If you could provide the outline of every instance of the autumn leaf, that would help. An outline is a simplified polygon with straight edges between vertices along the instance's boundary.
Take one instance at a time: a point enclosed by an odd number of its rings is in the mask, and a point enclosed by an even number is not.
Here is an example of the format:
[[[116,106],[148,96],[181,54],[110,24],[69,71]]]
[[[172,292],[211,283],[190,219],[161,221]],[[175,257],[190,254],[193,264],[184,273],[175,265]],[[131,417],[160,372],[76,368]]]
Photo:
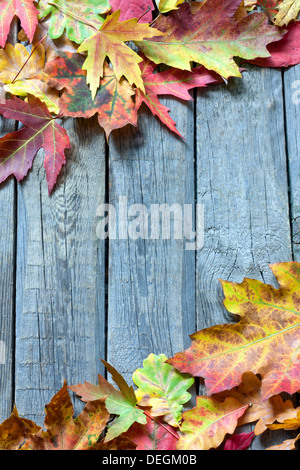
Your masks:
[[[300,434],[297,434],[299,435],[295,438],[286,440],[282,443],[278,445],[273,446],[266,449],[264,450],[272,450],[279,451],[285,450],[283,451],[292,450],[296,450],[296,444],[297,442],[300,438]]]
[[[138,387],[135,393],[139,406],[146,407],[151,407],[151,415],[155,417],[159,416],[163,416],[165,421],[172,426],[179,427],[181,422],[181,417],[183,405],[191,399],[191,395],[186,391],[194,384],[194,378],[181,374],[177,371],[173,367],[166,363],[167,357],[162,354],[158,356],[151,354],[143,363],[143,369],[137,369],[133,375],[133,381]]]
[[[111,8],[112,6],[111,12],[113,13],[118,10],[122,11],[121,12],[119,20],[122,21],[127,20],[132,18],[136,18],[140,19],[139,22],[144,23],[150,23],[152,20],[152,12],[154,9],[154,5],[152,0],[110,0]]]
[[[251,444],[255,436],[254,432],[249,432],[251,433],[245,433],[235,434],[231,436],[227,439],[225,444],[224,446],[224,450],[247,450]]]
[[[22,28],[23,28],[30,42],[32,41],[38,21],[37,17],[38,11],[34,5],[34,0],[1,0],[0,5],[0,46],[4,48],[9,33],[12,20],[16,16],[20,19]]]
[[[171,68],[163,72],[153,73],[157,65],[142,55],[143,60],[140,64],[140,68],[142,73],[142,79],[144,83],[145,94],[140,89],[136,89],[136,110],[138,111],[144,102],[150,110],[156,116],[172,131],[181,136],[176,127],[176,123],[172,119],[169,114],[169,109],[158,100],[158,95],[170,95],[185,100],[192,100],[188,90],[198,87],[203,87],[213,83],[219,83],[222,79],[213,72],[208,71],[202,67],[198,67],[192,70],[192,72]]]
[[[177,9],[178,5],[182,4],[185,0],[156,0],[156,3],[158,8],[161,13],[167,13],[172,10]]]
[[[46,79],[51,87],[55,87],[59,90],[66,89],[59,102],[60,109],[62,116],[88,118],[97,114],[99,125],[103,127],[106,133],[107,139],[113,130],[121,128],[128,124],[137,126],[137,112],[133,101],[134,91],[127,81],[123,79],[119,81],[107,63],[104,67],[104,76],[100,83],[100,86],[93,101],[91,92],[86,82],[86,72],[81,68],[85,58],[78,54],[61,53],[60,57],[49,63],[45,69]]]
[[[128,439],[124,433],[116,438],[108,442],[104,442],[104,440],[101,441],[97,443],[93,446],[91,450],[101,450],[105,451],[128,450],[134,451],[137,450],[136,445],[134,442],[132,442],[129,438]]]
[[[188,2],[182,5],[168,16],[162,16],[156,21],[155,26],[166,35],[162,38],[157,37],[136,42],[141,51],[156,64],[163,63],[170,66],[190,71],[190,63],[193,61],[198,63],[226,78],[233,76],[242,77],[239,68],[232,57],[240,57],[246,59],[253,59],[257,57],[268,57],[267,44],[281,39],[282,35],[277,28],[268,24],[268,20],[264,14],[255,13],[237,22],[233,17],[240,4],[240,0],[210,0],[193,9],[193,13]]]
[[[36,434],[30,437],[27,442],[22,448],[22,450],[88,450],[97,442],[109,419],[109,415],[102,400],[95,401],[87,403],[84,409],[77,418],[73,419],[74,409],[68,391],[66,382],[62,389],[53,397],[51,401],[46,407],[45,427],[47,431],[41,430]]]
[[[147,416],[147,425],[142,425],[137,423],[133,424],[127,432],[126,435],[128,439],[136,444],[136,450],[176,450],[176,444],[179,437],[174,429],[170,426],[164,423],[160,420],[155,421]]]
[[[257,58],[248,62],[258,66],[265,67],[288,67],[294,65],[299,64],[300,60],[300,22],[292,23],[287,27],[287,32],[283,38],[279,41],[266,46],[271,56],[267,58]]]
[[[99,376],[99,383],[97,387],[87,383],[68,387],[80,396],[84,401],[91,398],[105,398],[105,405],[109,413],[113,415],[117,415],[117,418],[110,424],[105,438],[104,443],[110,442],[125,432],[136,422],[142,424],[146,424],[146,417],[143,411],[136,407],[137,402],[134,391],[132,386],[128,386],[124,379],[111,365],[104,361],[102,361],[106,368],[111,374],[113,379],[118,386],[119,390],[115,389],[112,385],[108,383],[104,377]]]
[[[177,354],[168,362],[182,372],[205,378],[208,394],[217,393],[240,385],[244,371],[251,371],[255,374],[260,374],[262,378],[262,398],[265,400],[284,391],[292,394],[300,389],[300,360],[300,264],[292,262],[271,265],[272,270],[280,285],[279,289],[256,280],[246,279],[240,284],[222,281],[225,298],[224,304],[228,311],[241,317],[239,323],[215,326],[198,332],[191,336],[192,344],[190,348],[184,352]]]
[[[42,147],[46,153],[44,164],[48,186],[49,194],[51,193],[56,182],[59,173],[63,164],[65,164],[65,149],[70,148],[69,138],[66,132],[51,115],[46,106],[39,100],[29,95],[28,99],[28,103],[14,97],[10,100],[4,100],[1,105],[0,112],[4,117],[22,122],[25,126],[18,131],[6,135],[0,139],[0,182],[6,180],[10,175],[14,175],[18,181],[22,180],[32,166],[33,160],[38,150]]]
[[[254,431],[256,435],[262,434],[267,429],[267,425],[272,423],[277,420],[281,422],[288,418],[294,417],[297,415],[297,411],[294,407],[292,400],[284,400],[280,395],[276,395],[264,401],[261,394],[261,380],[251,372],[245,372],[242,376],[242,383],[236,388],[214,395],[215,398],[221,401],[228,397],[232,397],[236,399],[242,404],[249,404],[249,407],[245,413],[240,419],[238,423],[239,426],[257,421]]]
[[[99,81],[104,75],[104,61],[107,56],[110,60],[116,76],[119,81],[123,75],[132,86],[134,84],[144,92],[143,82],[141,78],[141,72],[138,64],[142,61],[141,57],[129,47],[124,42],[138,40],[164,34],[154,28],[150,28],[148,24],[142,24],[137,22],[135,18],[119,22],[120,10],[107,17],[100,30],[84,41],[78,49],[79,53],[87,53],[88,55],[84,63],[82,68],[87,71],[87,83],[90,84],[93,100],[99,86]]]
[[[296,20],[298,16],[300,9],[300,0],[283,0],[283,2],[279,5],[278,9],[278,13],[275,19],[275,23],[277,26],[281,26],[288,25],[292,20]]]
[[[85,0],[84,2],[81,0],[53,0],[53,2],[49,0],[40,0],[39,5],[40,13],[39,18],[44,18],[51,14],[51,18],[49,28],[49,34],[52,39],[57,39],[61,37],[65,30],[68,38],[76,43],[80,44],[87,38],[93,34],[95,30],[100,27],[104,20],[100,15],[107,13],[110,9],[110,5],[108,0]]]
[[[23,445],[25,441],[29,436],[37,433],[41,428],[32,421],[19,417],[19,415],[16,407],[14,407],[13,411],[10,417],[6,420],[0,425],[0,450],[17,450]]]
[[[43,72],[45,64],[45,51],[43,45],[39,44],[31,53],[21,44],[17,43],[16,45],[6,44],[5,49],[0,50],[0,81],[5,84],[4,90],[14,95],[26,97],[29,94],[33,95],[40,100],[45,103],[50,112],[57,114],[59,113],[58,99],[59,97],[57,92],[51,88],[41,80],[34,77]]]
[[[197,402],[196,407],[183,413],[183,422],[181,429],[180,437],[177,444],[177,450],[207,450],[218,447],[223,441],[227,433],[232,434],[236,428],[238,420],[248,408],[248,405],[241,405],[236,399],[229,397],[222,404],[213,398],[202,396],[197,398]]]
[[[297,430],[300,426],[300,407],[297,411],[297,415],[296,416],[285,419],[280,423],[270,424],[269,423],[267,427],[272,430],[282,429],[289,430]],[[279,421],[279,419],[276,420]]]

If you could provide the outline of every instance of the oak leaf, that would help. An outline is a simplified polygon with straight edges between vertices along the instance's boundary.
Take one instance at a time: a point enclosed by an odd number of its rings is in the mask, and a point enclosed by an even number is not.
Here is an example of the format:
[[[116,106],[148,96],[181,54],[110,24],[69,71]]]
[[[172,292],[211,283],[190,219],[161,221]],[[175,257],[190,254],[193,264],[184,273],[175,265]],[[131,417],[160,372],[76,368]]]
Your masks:
[[[79,44],[94,33],[94,31],[100,27],[104,20],[100,15],[107,13],[110,9],[110,5],[108,0],[85,0],[84,2],[81,0],[57,0],[53,1],[41,0],[39,2],[40,13],[39,18],[45,18],[50,15],[49,35],[53,39],[57,39],[61,37],[66,30],[67,37],[72,41]]]
[[[154,5],[152,0],[110,0],[111,8],[112,6],[111,12],[113,13],[118,10],[122,11],[121,12],[120,17],[120,21],[127,20],[133,18],[138,18],[140,23],[150,23],[152,20],[152,12],[154,9]]]
[[[281,395],[276,395],[264,401],[261,394],[261,381],[257,376],[250,372],[247,372],[242,375],[242,383],[237,387],[228,391],[222,392],[213,396],[219,400],[221,400],[229,396],[230,396],[236,399],[242,404],[249,404],[249,407],[244,415],[240,419],[238,424],[239,426],[257,421],[254,431],[256,435],[262,434],[267,429],[267,425],[277,421],[281,422],[288,418],[295,417],[297,414],[297,409],[295,409],[291,400],[286,400],[284,401]]]
[[[191,10],[190,4],[186,3],[166,17],[162,15],[155,23],[156,28],[165,33],[164,37],[156,37],[142,41],[134,41],[145,55],[157,64],[163,63],[176,68],[190,70],[192,61],[196,62],[226,78],[233,76],[241,77],[240,71],[233,58],[238,57],[246,59],[253,59],[257,57],[268,57],[267,44],[281,39],[282,35],[277,28],[268,24],[268,20],[264,14],[255,13],[237,22],[233,17],[240,4],[240,0],[210,0],[195,7]]]
[[[87,82],[91,88],[93,100],[99,86],[99,81],[104,75],[104,62],[107,56],[110,60],[117,78],[119,81],[123,75],[132,86],[134,84],[144,92],[144,88],[140,69],[138,65],[142,60],[140,56],[124,43],[130,41],[135,41],[163,34],[155,28],[151,28],[148,24],[141,24],[135,18],[124,21],[119,21],[120,15],[120,9],[113,14],[108,16],[99,30],[94,34],[83,42],[78,49],[78,53],[87,53],[87,57],[82,68],[87,71]]]
[[[196,407],[183,413],[183,422],[181,429],[180,437],[177,444],[177,450],[208,450],[212,448],[217,448],[223,441],[227,433],[232,435],[236,428],[238,420],[248,408],[248,405],[242,405],[235,399],[231,397],[227,398],[222,404],[216,399],[200,395],[197,399]]]
[[[1,0],[0,5],[0,47],[4,48],[6,43],[12,21],[15,15],[20,19],[22,28],[23,28],[30,42],[32,41],[38,21],[37,17],[38,15],[38,11],[34,5],[34,0]]]
[[[87,404],[81,413],[77,418],[73,418],[74,410],[68,391],[66,382],[63,387],[52,399],[45,409],[46,413],[45,424],[46,431],[42,429],[37,433],[29,438],[21,450],[89,450],[95,444],[96,444],[110,417],[104,405],[104,401],[100,400],[87,403]]]
[[[286,451],[287,450],[296,450],[296,444],[297,442],[300,438],[300,434],[298,434],[296,438],[286,440],[282,443],[278,445],[273,446],[266,449],[267,450],[273,450],[277,451],[282,450]]]
[[[300,263],[291,262],[271,265],[272,270],[279,283],[279,289],[256,280],[246,279],[240,284],[225,281],[221,281],[225,295],[224,304],[228,311],[241,317],[239,323],[215,326],[198,332],[191,336],[192,344],[190,348],[184,352],[177,354],[168,362],[180,371],[204,378],[209,395],[233,388],[241,383],[243,372],[249,371],[262,376],[262,400],[285,391],[292,394],[300,390]]]
[[[270,429],[275,430],[279,429],[292,430],[296,430],[300,428],[300,408],[294,411],[298,411],[296,416],[285,419],[280,423],[270,424],[267,427]],[[276,420],[279,421],[279,419]]]
[[[275,19],[275,24],[278,26],[284,26],[289,24],[292,20],[296,20],[298,16],[300,9],[300,0],[283,0],[283,2],[279,5],[278,9],[278,13]]]
[[[69,138],[66,132],[51,115],[46,106],[42,102],[30,95],[27,103],[15,97],[9,100],[3,100],[0,108],[0,112],[4,117],[22,122],[25,126],[18,131],[10,133],[0,139],[0,182],[6,180],[10,175],[14,175],[18,181],[22,180],[26,175],[31,167],[35,156],[39,149],[43,148],[46,154],[44,164],[48,186],[49,194],[51,193],[55,184],[63,164],[66,162],[65,155],[65,149],[70,148],[70,143]]]
[[[165,421],[172,426],[179,428],[181,421],[183,405],[191,399],[191,395],[186,391],[194,384],[194,378],[189,376],[180,374],[177,370],[165,362],[168,358],[162,354],[158,356],[151,354],[144,360],[142,369],[137,369],[133,375],[133,381],[138,387],[135,393],[139,406],[146,407],[151,407],[151,415],[155,417],[162,416]]]
[[[113,130],[121,128],[128,124],[137,126],[137,112],[132,98],[135,92],[125,79],[119,81],[116,77],[114,72],[106,62],[104,68],[104,77],[100,82],[100,86],[93,101],[91,92],[86,82],[86,72],[81,68],[85,59],[80,54],[62,53],[53,61],[48,63],[45,69],[45,78],[49,85],[59,90],[66,89],[59,101],[60,111],[63,116],[88,118],[97,114],[99,125],[105,129],[107,139]]]

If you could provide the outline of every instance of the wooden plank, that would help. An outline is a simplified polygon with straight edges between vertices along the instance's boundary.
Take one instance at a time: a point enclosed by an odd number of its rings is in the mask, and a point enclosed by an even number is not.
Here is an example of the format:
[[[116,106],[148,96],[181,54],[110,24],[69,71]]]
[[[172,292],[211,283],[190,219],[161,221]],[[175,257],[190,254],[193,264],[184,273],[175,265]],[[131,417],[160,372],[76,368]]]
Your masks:
[[[290,233],[288,192],[283,105],[283,94],[281,72],[276,70],[252,68],[245,74],[243,80],[236,79],[230,82],[229,86],[224,85],[212,87],[198,93],[197,106],[197,202],[205,205],[205,233],[204,246],[197,256],[196,304],[199,329],[216,324],[233,322],[232,316],[226,312],[222,304],[223,294],[218,278],[241,283],[244,277],[254,278],[267,283],[273,283],[274,279],[268,267],[269,263],[288,261],[292,259]],[[275,442],[273,436],[270,442],[268,435],[264,435],[261,445],[257,439],[255,446],[265,448]],[[276,433],[279,442],[283,436]]]
[[[284,71],[285,108],[286,118],[287,147],[289,170],[290,200],[290,212],[293,247],[293,256],[296,261],[300,261],[300,187],[299,183],[300,171],[300,125],[299,121],[300,117],[300,81],[299,76],[300,66],[296,66]]]
[[[108,360],[115,367],[130,381],[133,372],[150,353],[163,353],[169,357],[184,347],[188,341],[188,334],[192,333],[195,327],[195,252],[185,250],[185,240],[165,240],[161,238],[157,239],[139,240],[125,239],[110,240],[109,247],[108,334]],[[149,214],[152,204],[178,204],[182,207],[186,204],[194,204],[194,136],[193,103],[183,104],[171,99],[163,101],[172,111],[172,117],[177,122],[179,131],[187,138],[186,142],[173,135],[146,110],[142,111],[139,118],[139,131],[129,127],[114,135],[110,142],[109,177],[110,191],[109,203],[117,209],[121,197],[127,197],[128,208],[134,204],[144,204]]]
[[[100,368],[100,359],[105,354],[105,253],[96,236],[97,206],[104,201],[105,189],[105,143],[103,134],[96,120],[70,120],[65,124],[72,143],[72,150],[69,154],[62,175],[52,196],[48,196],[42,154],[35,158],[33,169],[24,182],[18,186],[18,222],[16,316],[16,400],[20,413],[42,424],[44,416],[44,406],[61,387],[65,378],[70,383],[87,380],[95,382]]]
[[[0,398],[0,423],[11,414],[14,397],[14,322],[15,302],[14,298],[15,286],[14,278],[15,266],[15,231],[16,197],[16,188],[15,183],[11,177],[7,182],[1,185],[0,190],[0,215],[1,219],[0,230],[0,270],[1,274],[0,293]],[[0,136],[4,135],[15,130],[15,123],[11,121],[0,119]]]

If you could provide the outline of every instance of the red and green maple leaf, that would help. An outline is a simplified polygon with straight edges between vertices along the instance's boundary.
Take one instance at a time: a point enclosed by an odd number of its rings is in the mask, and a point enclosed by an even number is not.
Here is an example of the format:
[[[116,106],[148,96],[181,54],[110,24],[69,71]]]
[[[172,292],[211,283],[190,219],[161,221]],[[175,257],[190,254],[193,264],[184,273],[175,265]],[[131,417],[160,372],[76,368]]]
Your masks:
[[[241,383],[243,372],[248,371],[261,375],[262,381],[262,400],[283,392],[292,394],[300,390],[300,263],[291,262],[271,265],[272,270],[279,283],[279,289],[256,280],[246,279],[240,284],[222,281],[225,297],[224,304],[228,311],[241,317],[239,323],[235,324],[220,325],[202,330],[191,336],[192,344],[188,350],[177,354],[168,362],[180,371],[204,378],[208,394],[216,393],[233,388]]]
[[[265,14],[256,13],[236,21],[233,17],[240,4],[240,0],[211,0],[199,4],[191,10],[190,3],[185,3],[169,15],[159,17],[154,25],[166,35],[162,37],[156,37],[135,42],[145,55],[157,64],[163,63],[167,65],[185,70],[190,70],[192,61],[200,64],[226,78],[233,76],[241,77],[241,73],[234,59],[236,57],[247,59],[253,59],[257,57],[268,57],[267,44],[281,39],[282,34],[276,27],[268,24],[268,20]]]
[[[63,116],[88,118],[97,114],[99,125],[105,129],[107,139],[112,130],[121,128],[128,124],[137,126],[137,112],[132,98],[135,92],[125,79],[119,81],[116,77],[114,72],[106,62],[104,69],[104,75],[94,100],[92,98],[91,92],[86,82],[86,72],[82,68],[84,58],[81,54],[61,53],[61,55],[48,64],[45,69],[45,76],[50,86],[60,90],[66,88],[59,102],[61,113]]]
[[[179,437],[176,432],[174,428],[165,423],[160,419],[156,419],[155,421],[149,417],[147,417],[147,424],[143,425],[136,423],[129,429],[125,435],[128,439],[137,445],[136,450],[176,450],[176,444]]]
[[[30,42],[32,42],[36,27],[38,23],[37,17],[39,13],[34,4],[34,0],[1,0],[0,5],[0,46],[3,47],[5,46],[10,29],[11,24],[15,15],[20,19],[22,28],[23,28]]]
[[[176,127],[175,121],[170,117],[168,108],[159,101],[158,95],[170,95],[188,101],[192,99],[188,91],[197,87],[203,87],[213,83],[219,83],[223,80],[213,72],[208,71],[203,67],[194,68],[192,72],[171,68],[163,72],[153,73],[157,65],[144,56],[142,56],[143,60],[140,64],[140,68],[142,73],[142,79],[144,83],[145,94],[140,89],[136,89],[136,109],[138,110],[144,102],[151,111],[153,115],[157,116],[170,130],[181,136]]]
[[[62,166],[66,162],[65,153],[65,149],[70,148],[70,143],[69,138],[66,132],[51,115],[45,104],[29,94],[27,103],[15,97],[9,100],[3,100],[1,103],[0,112],[5,118],[17,120],[24,124],[24,127],[17,131],[8,134],[0,139],[0,182],[6,180],[10,175],[14,175],[18,181],[21,181],[27,174],[39,149],[43,148],[46,154],[44,164],[48,186],[49,194],[51,193],[61,170]]]

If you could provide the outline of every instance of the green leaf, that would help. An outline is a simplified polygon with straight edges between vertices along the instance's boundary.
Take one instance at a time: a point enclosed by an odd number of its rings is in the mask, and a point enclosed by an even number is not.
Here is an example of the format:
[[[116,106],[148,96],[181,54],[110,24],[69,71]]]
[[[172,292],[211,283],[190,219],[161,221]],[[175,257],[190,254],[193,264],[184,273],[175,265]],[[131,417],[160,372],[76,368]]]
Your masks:
[[[152,407],[151,412],[152,416],[164,416],[164,420],[174,427],[180,427],[183,405],[189,401],[192,396],[186,391],[194,384],[194,378],[186,374],[181,374],[173,367],[166,363],[167,357],[162,354],[158,356],[151,354],[143,363],[143,369],[138,369],[133,375],[133,381],[139,387],[136,393],[139,406]]]

